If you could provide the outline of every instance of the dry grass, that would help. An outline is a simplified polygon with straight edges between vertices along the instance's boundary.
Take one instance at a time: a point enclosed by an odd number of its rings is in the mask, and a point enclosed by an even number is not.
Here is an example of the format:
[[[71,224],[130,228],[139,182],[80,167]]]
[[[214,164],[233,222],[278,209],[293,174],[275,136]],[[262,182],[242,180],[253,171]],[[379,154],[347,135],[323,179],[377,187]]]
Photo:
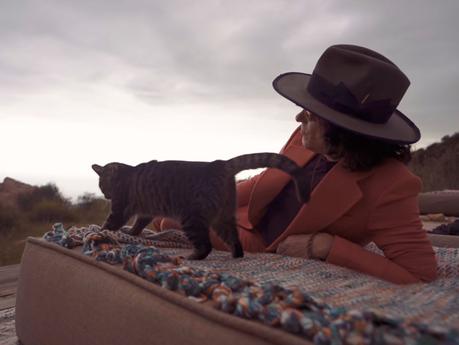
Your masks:
[[[57,222],[62,222],[66,228],[73,225],[80,226],[91,224],[101,224],[104,220],[109,210],[109,204],[105,199],[96,198],[91,195],[85,195],[79,198],[77,203],[73,204],[61,196],[56,187],[54,193],[50,193],[49,188],[42,193],[35,193],[35,195],[24,196],[21,203],[16,207],[0,207],[0,266],[15,264],[19,263],[24,249],[26,238],[30,236],[40,237],[46,232],[51,230],[53,224]]]

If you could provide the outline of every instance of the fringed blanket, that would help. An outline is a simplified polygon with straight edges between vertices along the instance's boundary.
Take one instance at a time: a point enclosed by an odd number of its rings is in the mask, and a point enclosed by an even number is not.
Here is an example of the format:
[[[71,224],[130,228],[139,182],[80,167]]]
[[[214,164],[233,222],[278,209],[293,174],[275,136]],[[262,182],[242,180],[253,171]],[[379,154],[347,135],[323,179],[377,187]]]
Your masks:
[[[52,230],[44,235],[44,239],[69,248],[81,245],[83,253],[112,264],[122,264],[125,269],[159,285],[182,294],[199,302],[213,300],[216,308],[240,317],[257,320],[274,327],[281,327],[287,331],[298,334],[318,344],[428,344],[459,344],[459,248],[435,248],[439,266],[439,278],[433,283],[404,286],[396,285],[340,267],[313,260],[280,256],[275,254],[246,254],[244,258],[232,260],[227,252],[213,251],[209,257],[201,261],[186,261],[182,257],[189,253],[191,246],[181,231],[173,230],[157,233],[145,230],[142,237],[132,237],[122,232],[101,231],[95,224],[83,229],[73,227],[66,231],[61,224],[56,224]],[[379,252],[373,244],[366,249]]]

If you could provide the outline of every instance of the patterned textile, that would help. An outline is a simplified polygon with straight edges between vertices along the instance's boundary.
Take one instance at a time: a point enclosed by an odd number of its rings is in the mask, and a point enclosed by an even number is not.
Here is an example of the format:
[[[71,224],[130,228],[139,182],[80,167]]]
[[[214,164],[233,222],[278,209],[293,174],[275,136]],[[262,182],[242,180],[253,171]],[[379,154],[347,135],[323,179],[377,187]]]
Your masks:
[[[156,232],[145,228],[140,236],[132,236],[128,234],[131,227],[127,226],[123,226],[120,231],[114,232],[106,230],[101,231],[101,226],[92,224],[87,227],[80,227],[72,226],[67,230],[59,223],[54,225],[53,230],[44,234],[43,238],[48,241],[56,243],[67,248],[72,248],[83,245],[84,241],[86,235],[92,233],[100,233],[105,235],[120,243],[133,244],[141,244],[149,246],[153,246],[171,248],[192,248],[191,244],[188,240],[183,231],[173,230],[167,230],[160,232]]]
[[[99,227],[73,228],[66,231],[61,224],[56,224],[52,230],[44,235],[46,240],[65,246],[83,244],[83,253],[110,263],[122,263],[125,269],[165,288],[173,290],[197,301],[213,300],[216,308],[240,317],[257,320],[269,325],[303,336],[317,344],[400,344],[404,343],[421,344],[459,344],[459,266],[459,249],[435,248],[439,262],[440,278],[434,283],[399,286],[342,268],[316,261],[269,254],[247,254],[245,258],[228,260],[229,253],[215,251],[204,261],[187,261],[181,256],[189,251],[182,248],[189,245],[183,235],[176,231],[161,234],[161,241],[168,242],[173,237],[176,242],[176,249],[159,249],[150,245],[152,236],[158,245],[162,244],[155,233],[147,233],[149,238],[133,238],[120,232],[100,231]]]

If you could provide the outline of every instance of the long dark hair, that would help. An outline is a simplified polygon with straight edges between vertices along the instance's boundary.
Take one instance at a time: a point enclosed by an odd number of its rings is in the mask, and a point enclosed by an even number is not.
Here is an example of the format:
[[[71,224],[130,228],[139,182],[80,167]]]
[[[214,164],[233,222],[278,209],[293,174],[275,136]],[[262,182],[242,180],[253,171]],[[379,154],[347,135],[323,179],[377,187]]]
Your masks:
[[[352,171],[367,171],[380,164],[388,158],[394,158],[406,164],[411,160],[411,145],[406,144],[397,144],[388,142],[357,134],[327,122],[327,128],[325,132],[325,141],[328,146],[328,154],[332,157],[344,159],[344,167]]]

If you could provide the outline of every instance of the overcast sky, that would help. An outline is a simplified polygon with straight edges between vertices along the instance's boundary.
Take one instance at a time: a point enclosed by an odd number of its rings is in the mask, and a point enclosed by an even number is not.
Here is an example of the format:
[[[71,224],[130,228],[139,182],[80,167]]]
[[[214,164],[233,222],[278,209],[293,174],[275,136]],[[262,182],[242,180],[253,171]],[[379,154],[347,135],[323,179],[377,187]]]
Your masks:
[[[154,159],[214,160],[257,151],[279,151],[295,127],[294,116],[298,108],[272,90],[271,82],[278,74],[290,71],[311,73],[318,58],[328,46],[341,43],[362,45],[378,51],[393,61],[411,79],[411,85],[398,108],[420,126],[422,138],[415,148],[423,147],[459,130],[459,54],[458,25],[459,1],[381,1],[233,0],[229,1],[127,0],[106,1],[94,0],[2,0],[0,4],[0,94],[1,146],[0,182],[6,175],[35,185],[54,181],[65,195],[74,197],[86,191],[98,193],[97,177],[90,167],[92,163],[104,164],[113,161],[135,164]]]

